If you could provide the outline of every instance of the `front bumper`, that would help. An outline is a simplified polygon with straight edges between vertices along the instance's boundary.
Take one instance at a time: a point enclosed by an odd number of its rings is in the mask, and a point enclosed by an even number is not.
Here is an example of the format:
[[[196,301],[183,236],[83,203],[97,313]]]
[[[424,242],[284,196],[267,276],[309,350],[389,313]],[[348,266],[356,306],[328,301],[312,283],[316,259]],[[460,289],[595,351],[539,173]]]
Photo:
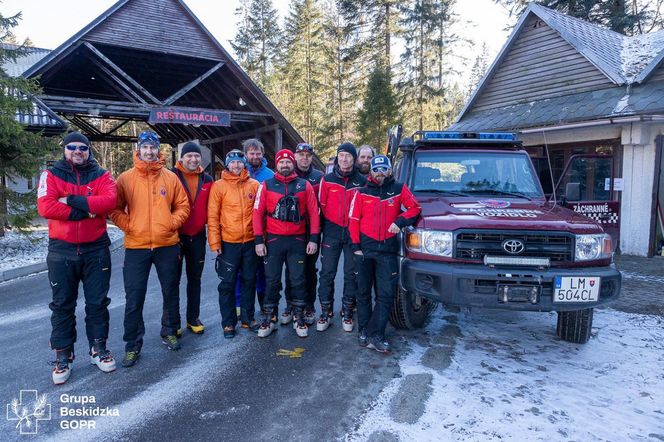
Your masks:
[[[400,277],[402,287],[407,291],[440,302],[461,306],[466,306],[525,311],[565,311],[596,307],[610,302],[618,298],[621,287],[621,275],[614,265],[598,267],[537,269],[513,267],[492,267],[474,264],[460,264],[413,260],[405,257],[401,262]],[[601,282],[598,300],[593,302],[553,303],[554,281],[555,276],[601,277]],[[515,291],[526,291],[534,286],[537,295],[530,298],[515,296],[507,300],[499,292],[499,287],[516,286]]]

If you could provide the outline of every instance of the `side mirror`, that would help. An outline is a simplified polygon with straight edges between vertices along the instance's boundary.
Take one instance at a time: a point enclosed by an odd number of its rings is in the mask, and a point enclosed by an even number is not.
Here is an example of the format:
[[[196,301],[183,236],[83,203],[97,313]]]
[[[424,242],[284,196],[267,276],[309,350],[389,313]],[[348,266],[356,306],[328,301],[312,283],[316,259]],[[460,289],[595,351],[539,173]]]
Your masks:
[[[566,184],[565,193],[565,199],[570,202],[579,201],[581,200],[581,192],[580,183],[571,183],[571,182]]]

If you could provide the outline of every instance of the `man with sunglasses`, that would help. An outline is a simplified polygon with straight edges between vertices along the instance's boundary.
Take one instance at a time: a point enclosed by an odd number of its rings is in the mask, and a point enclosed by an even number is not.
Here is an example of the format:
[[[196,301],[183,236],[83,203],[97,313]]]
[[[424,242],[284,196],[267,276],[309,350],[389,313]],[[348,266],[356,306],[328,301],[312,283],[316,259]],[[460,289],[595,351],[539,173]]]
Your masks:
[[[295,171],[298,176],[306,180],[312,185],[315,195],[318,196],[318,192],[323,173],[312,166],[314,149],[309,143],[300,143],[296,146],[295,153],[295,161],[296,159]],[[316,298],[317,274],[316,264],[319,256],[318,250],[313,255],[306,255],[305,262],[306,298],[306,304],[304,312],[305,321],[308,325],[312,325],[315,321],[315,310],[314,306]],[[292,288],[289,281],[289,271],[286,267],[286,285],[285,294],[287,306],[280,318],[280,323],[285,325],[291,322],[292,318]],[[308,228],[306,233],[309,234]]]
[[[398,280],[398,259],[399,243],[396,235],[404,227],[414,224],[421,211],[419,204],[406,185],[393,180],[390,159],[382,154],[371,159],[371,173],[366,187],[360,188],[351,202],[349,227],[354,255],[359,291],[357,297],[359,344],[382,353],[390,353],[390,343],[385,339],[385,331],[397,288]],[[376,284],[376,307],[372,306],[371,291],[374,280]]]
[[[117,182],[118,195],[116,208],[110,215],[113,222],[125,232],[125,254],[123,272],[126,300],[124,326],[125,355],[122,362],[123,367],[133,366],[137,361],[142,347],[145,328],[143,317],[143,307],[147,290],[148,279],[151,267],[155,266],[162,291],[163,307],[161,330],[162,343],[170,350],[180,350],[177,331],[180,326],[178,269],[180,257],[180,250],[178,230],[189,217],[190,206],[186,193],[177,176],[164,167],[164,159],[160,151],[160,143],[157,134],[151,131],[145,131],[139,135],[134,158],[134,167],[120,175]]]
[[[74,354],[74,344],[76,340],[76,323],[75,315],[79,283],[83,283],[85,300],[86,326],[91,362],[104,372],[110,372],[116,369],[115,360],[106,346],[109,329],[108,295],[111,271],[110,242],[106,226],[106,214],[115,207],[116,185],[109,172],[100,167],[93,157],[87,137],[77,131],[67,135],[63,141],[64,157],[41,175],[38,191],[37,207],[40,215],[48,220],[49,238],[47,261],[48,275],[52,290],[51,315],[52,332],[49,345],[57,352],[52,377],[54,384],[62,384],[70,377]]]

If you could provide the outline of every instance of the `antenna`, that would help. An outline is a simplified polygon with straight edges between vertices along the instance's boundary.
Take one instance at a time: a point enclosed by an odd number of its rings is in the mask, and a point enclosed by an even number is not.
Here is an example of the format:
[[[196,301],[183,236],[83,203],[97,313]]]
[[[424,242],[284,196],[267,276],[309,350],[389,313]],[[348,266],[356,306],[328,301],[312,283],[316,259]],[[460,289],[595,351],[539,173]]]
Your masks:
[[[542,130],[542,131],[547,159],[552,187],[552,197],[554,205],[554,207],[557,203],[556,192],[556,184],[554,180],[552,167],[551,162],[551,160],[548,148],[548,144],[546,138],[546,134],[545,130]]]

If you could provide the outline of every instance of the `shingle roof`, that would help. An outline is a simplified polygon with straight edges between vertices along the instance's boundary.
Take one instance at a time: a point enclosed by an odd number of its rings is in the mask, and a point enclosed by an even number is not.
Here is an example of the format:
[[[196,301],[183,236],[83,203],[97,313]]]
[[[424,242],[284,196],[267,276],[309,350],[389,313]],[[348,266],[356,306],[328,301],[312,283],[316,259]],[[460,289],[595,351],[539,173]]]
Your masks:
[[[46,49],[29,47],[24,55],[19,57],[14,61],[8,61],[2,65],[2,69],[9,75],[13,77],[19,76],[28,69],[52,51]],[[18,46],[11,44],[1,43],[0,45],[4,50],[9,51],[16,50]]]

